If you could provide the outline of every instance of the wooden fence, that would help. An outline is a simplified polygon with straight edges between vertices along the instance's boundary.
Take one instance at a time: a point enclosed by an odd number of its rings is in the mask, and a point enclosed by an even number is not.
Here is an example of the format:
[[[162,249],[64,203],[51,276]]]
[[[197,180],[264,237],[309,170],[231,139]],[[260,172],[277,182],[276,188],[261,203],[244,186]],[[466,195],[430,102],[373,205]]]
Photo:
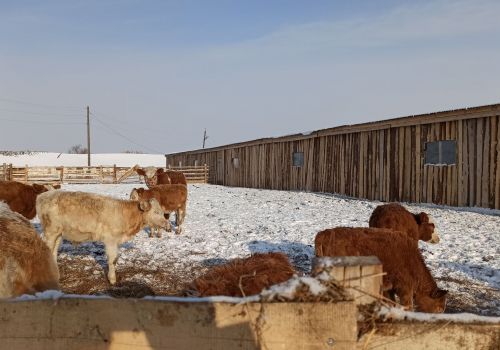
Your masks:
[[[257,140],[213,148],[165,155],[167,164],[182,164],[207,163],[213,173],[213,182],[220,185],[284,190],[300,190],[335,193],[372,200],[417,202],[500,209],[500,104],[400,118],[356,125],[344,126],[316,131],[311,133]],[[444,141],[453,142],[455,161],[449,165],[426,162],[426,151],[429,145]],[[299,165],[294,165],[294,154],[299,154],[303,158]]]
[[[358,338],[358,312],[354,301],[323,303],[282,302],[270,303],[250,302],[237,304],[176,298],[153,299],[73,298],[48,300],[0,301],[1,314],[0,321],[0,348],[12,350],[107,349],[264,349],[273,350],[277,349],[388,350],[409,349],[457,350],[466,349],[498,349],[500,342],[500,323],[467,323],[456,321],[425,322],[421,321],[395,321],[372,324],[373,330]]]
[[[102,184],[107,183],[111,184],[116,183],[137,183],[142,182],[142,178],[134,171],[130,168],[126,167],[108,166],[92,166],[66,167],[62,166],[58,167],[44,166],[30,167],[27,165],[23,167],[18,167],[3,163],[0,167],[0,180],[7,180],[34,183],[70,183],[75,184],[98,183]],[[209,177],[209,171],[207,165],[201,166],[179,167],[171,167],[172,170],[183,172],[187,179],[188,183],[208,183]]]

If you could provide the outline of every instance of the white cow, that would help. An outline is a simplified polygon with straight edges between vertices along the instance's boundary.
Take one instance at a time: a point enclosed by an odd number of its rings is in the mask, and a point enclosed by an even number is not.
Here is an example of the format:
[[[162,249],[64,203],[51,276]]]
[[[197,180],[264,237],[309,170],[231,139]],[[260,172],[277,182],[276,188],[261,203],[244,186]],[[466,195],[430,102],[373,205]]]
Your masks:
[[[108,262],[108,278],[111,284],[116,284],[115,264],[116,265],[119,244],[131,239],[142,229],[147,226],[167,227],[167,222],[164,213],[157,200],[153,199],[146,201],[133,201],[117,199],[101,195],[79,192],[51,191],[38,196],[36,204],[37,213],[44,231],[44,237],[56,260],[59,246],[63,238],[74,242],[95,241],[100,241],[104,243]]]

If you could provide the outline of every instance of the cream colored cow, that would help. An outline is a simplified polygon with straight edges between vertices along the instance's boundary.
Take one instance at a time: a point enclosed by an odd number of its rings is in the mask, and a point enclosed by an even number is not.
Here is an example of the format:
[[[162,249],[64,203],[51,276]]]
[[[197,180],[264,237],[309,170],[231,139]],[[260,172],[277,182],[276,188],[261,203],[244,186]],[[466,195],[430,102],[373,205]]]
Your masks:
[[[24,294],[32,294],[46,290],[53,289],[59,289],[59,274],[57,265],[52,258],[50,251],[28,220],[21,215],[12,211],[6,203],[0,201],[0,298],[15,297]]]
[[[80,192],[50,191],[38,196],[36,206],[39,219],[44,231],[44,237],[56,260],[59,246],[63,238],[74,242],[95,241],[100,241],[104,243],[108,262],[108,278],[111,285],[116,283],[115,267],[117,259],[119,244],[130,240],[142,229],[146,226],[152,226],[167,227],[167,222],[164,213],[157,200],[153,199],[146,201],[135,201],[123,200],[95,194]]]

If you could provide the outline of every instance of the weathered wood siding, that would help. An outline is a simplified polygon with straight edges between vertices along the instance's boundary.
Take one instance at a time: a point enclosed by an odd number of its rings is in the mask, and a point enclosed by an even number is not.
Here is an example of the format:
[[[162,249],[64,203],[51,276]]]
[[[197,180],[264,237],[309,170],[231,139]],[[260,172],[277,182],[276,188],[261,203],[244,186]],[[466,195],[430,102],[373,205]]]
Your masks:
[[[286,190],[299,190],[329,192],[367,199],[432,203],[456,206],[474,206],[500,209],[500,104],[473,108],[336,128],[321,130],[308,135],[297,135],[280,138],[259,140],[210,149],[166,155],[167,164],[193,165],[196,159],[199,164],[208,164],[213,175],[211,183],[232,186]],[[456,164],[443,166],[425,165],[425,146],[428,141],[456,140]],[[292,152],[304,152],[304,166],[295,168],[292,164]],[[232,158],[239,158],[239,168],[233,165]]]

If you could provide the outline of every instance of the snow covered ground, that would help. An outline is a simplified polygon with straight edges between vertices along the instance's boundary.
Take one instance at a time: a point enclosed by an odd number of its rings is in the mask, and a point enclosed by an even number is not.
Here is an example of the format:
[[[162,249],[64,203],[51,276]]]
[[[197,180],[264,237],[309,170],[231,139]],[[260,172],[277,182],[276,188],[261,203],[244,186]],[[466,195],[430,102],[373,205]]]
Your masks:
[[[367,226],[369,216],[379,202],[352,199],[330,194],[234,188],[211,185],[189,185],[188,208],[183,234],[178,235],[164,233],[162,238],[149,238],[146,232],[142,231],[133,240],[122,245],[117,266],[117,275],[122,291],[111,288],[107,283],[104,272],[106,260],[102,243],[85,243],[75,247],[66,241],[62,246],[59,261],[63,291],[68,293],[107,294],[132,292],[135,296],[151,295],[175,295],[185,288],[190,288],[185,284],[209,267],[237,257],[244,257],[255,252],[281,251],[286,253],[300,272],[308,273],[314,252],[313,247],[315,234],[322,229],[340,226]],[[449,208],[410,205],[409,209],[414,212],[426,211],[434,216],[442,241],[436,245],[421,243],[421,248],[427,263],[439,286],[451,291],[447,312],[467,312],[500,317],[500,211],[482,209],[476,212],[463,208]],[[143,185],[121,184],[117,185],[63,185],[63,190],[95,192],[126,199],[132,188]]]

